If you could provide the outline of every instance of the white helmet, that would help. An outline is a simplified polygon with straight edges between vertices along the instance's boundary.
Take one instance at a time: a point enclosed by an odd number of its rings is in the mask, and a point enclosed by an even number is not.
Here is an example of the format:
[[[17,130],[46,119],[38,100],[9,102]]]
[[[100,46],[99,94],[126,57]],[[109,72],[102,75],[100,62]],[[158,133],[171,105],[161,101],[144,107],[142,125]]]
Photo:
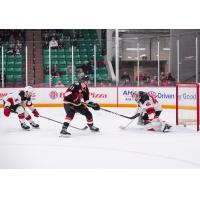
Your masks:
[[[133,101],[134,100],[137,102],[139,102],[140,98],[139,91],[134,91],[132,97],[133,97]]]
[[[24,90],[24,91],[29,93],[33,93],[33,88],[30,86],[26,86]]]

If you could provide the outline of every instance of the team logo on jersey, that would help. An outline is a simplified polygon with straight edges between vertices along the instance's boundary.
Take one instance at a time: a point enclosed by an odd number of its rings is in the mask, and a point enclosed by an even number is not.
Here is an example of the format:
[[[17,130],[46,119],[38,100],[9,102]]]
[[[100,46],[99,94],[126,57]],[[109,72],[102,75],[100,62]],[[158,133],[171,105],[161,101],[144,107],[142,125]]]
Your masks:
[[[54,100],[54,99],[58,98],[58,93],[55,91],[51,91],[49,94],[50,98]]]
[[[148,92],[148,95],[154,98],[158,97],[157,96],[156,92],[152,91]]]

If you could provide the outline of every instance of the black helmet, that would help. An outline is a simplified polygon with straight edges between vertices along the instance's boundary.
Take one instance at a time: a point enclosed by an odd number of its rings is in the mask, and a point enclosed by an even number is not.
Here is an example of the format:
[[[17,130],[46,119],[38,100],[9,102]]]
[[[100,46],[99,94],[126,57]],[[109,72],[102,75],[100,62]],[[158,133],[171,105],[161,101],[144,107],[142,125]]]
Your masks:
[[[80,81],[89,81],[89,77],[86,75],[81,75],[80,77]]]

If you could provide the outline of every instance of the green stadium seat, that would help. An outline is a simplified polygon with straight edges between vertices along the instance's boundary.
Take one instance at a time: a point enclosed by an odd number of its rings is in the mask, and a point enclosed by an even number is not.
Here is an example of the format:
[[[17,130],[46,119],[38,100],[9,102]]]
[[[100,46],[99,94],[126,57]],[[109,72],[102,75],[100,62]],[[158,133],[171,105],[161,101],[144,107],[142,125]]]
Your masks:
[[[18,74],[14,75],[14,80],[18,82],[19,80],[21,83],[22,79],[22,75],[16,75]]]
[[[12,75],[6,75],[6,81],[13,81],[14,80],[14,76]]]
[[[12,74],[17,75],[23,74],[22,73],[22,68],[20,67],[16,68],[18,67],[14,68],[14,73]]]
[[[22,61],[22,55],[15,55],[14,59],[16,60],[14,61]]]
[[[51,63],[53,65],[58,65],[58,61],[56,60],[52,60]]]
[[[56,49],[51,49],[51,54],[57,54],[58,50]]]
[[[66,59],[65,58],[65,54],[58,54],[58,60]]]
[[[59,60],[58,63],[60,65],[65,65],[66,67],[66,61],[64,60]]]
[[[51,54],[51,59],[57,59],[58,58],[57,54]]]
[[[66,67],[62,66],[58,66],[59,73],[60,71],[61,73],[62,74],[66,73]]]
[[[72,55],[71,54],[67,54],[66,56],[66,60],[68,60],[72,59]]]

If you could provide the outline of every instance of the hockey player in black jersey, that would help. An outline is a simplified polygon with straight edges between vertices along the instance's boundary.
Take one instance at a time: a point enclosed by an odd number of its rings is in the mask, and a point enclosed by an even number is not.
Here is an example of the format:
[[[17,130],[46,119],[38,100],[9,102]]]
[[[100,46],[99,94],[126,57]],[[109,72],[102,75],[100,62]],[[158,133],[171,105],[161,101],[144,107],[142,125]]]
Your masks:
[[[89,101],[89,90],[87,84],[88,79],[89,81],[89,77],[84,75],[80,77],[80,81],[78,82],[73,83],[66,91],[64,94],[64,107],[66,114],[65,123],[64,121],[62,129],[60,133],[62,135],[70,135],[70,134],[67,130],[67,129],[75,114],[77,112],[85,116],[87,121],[88,127],[89,127],[91,131],[99,131],[99,128],[95,127],[93,124],[93,118],[92,114],[86,106],[93,108],[95,110],[99,110],[100,108],[99,104]],[[84,103],[81,102],[82,98],[84,101]],[[84,104],[87,104],[87,106],[86,105]]]
[[[22,90],[12,93],[6,96],[3,101],[4,101],[4,115],[7,117],[9,117],[11,112],[14,112],[18,114],[18,117],[21,124],[21,127],[24,129],[30,129],[30,128],[25,122],[26,119],[30,124],[31,126],[35,128],[39,128],[39,125],[35,123],[32,119],[31,115],[26,111],[25,107],[28,107],[32,112],[35,117],[39,117],[39,114],[32,104],[32,102],[31,97],[33,93],[33,89],[31,86],[27,86]]]

